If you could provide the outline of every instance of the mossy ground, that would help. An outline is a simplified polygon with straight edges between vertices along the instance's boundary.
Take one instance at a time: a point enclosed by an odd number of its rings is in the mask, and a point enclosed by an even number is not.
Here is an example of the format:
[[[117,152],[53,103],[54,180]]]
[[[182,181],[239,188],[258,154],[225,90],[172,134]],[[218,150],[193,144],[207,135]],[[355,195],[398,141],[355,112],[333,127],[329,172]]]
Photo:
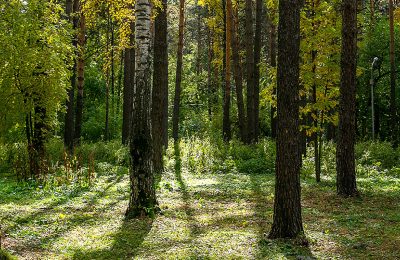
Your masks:
[[[326,177],[319,185],[310,177],[302,176],[303,221],[306,235],[309,241],[309,247],[301,246],[294,241],[265,239],[273,220],[274,178],[273,171],[260,174],[247,174],[236,171],[199,173],[180,152],[169,152],[165,173],[158,182],[158,199],[162,212],[153,219],[124,220],[124,215],[129,194],[127,170],[113,170],[99,174],[94,184],[89,187],[76,184],[49,189],[19,184],[11,177],[0,177],[0,217],[2,230],[6,235],[1,246],[20,259],[316,259],[398,259],[400,252],[400,179],[395,177],[362,177],[358,179],[362,198],[340,199],[335,193],[335,184],[332,177]]]

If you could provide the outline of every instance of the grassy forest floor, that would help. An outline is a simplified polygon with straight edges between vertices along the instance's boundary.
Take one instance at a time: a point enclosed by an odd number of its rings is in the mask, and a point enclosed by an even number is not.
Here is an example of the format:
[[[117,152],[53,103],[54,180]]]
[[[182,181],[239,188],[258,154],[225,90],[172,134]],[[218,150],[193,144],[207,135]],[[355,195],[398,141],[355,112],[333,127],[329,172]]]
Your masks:
[[[98,168],[95,183],[89,186],[78,183],[49,188],[17,183],[14,177],[2,174],[0,180],[0,218],[3,231],[7,235],[2,240],[2,247],[20,259],[214,259],[399,259],[400,253],[400,177],[379,175],[361,176],[358,180],[362,197],[345,199],[336,197],[334,176],[324,176],[322,183],[317,184],[311,176],[303,173],[301,179],[302,187],[303,222],[310,245],[305,247],[292,241],[265,239],[272,223],[274,179],[273,171],[265,165],[263,173],[251,172],[259,164],[247,165],[248,172],[240,172],[242,165],[252,159],[239,161],[235,156],[226,156],[224,161],[215,160],[211,150],[188,143],[181,143],[181,147],[170,148],[166,157],[166,172],[157,180],[158,198],[162,213],[153,219],[123,220],[129,193],[127,167],[103,163]],[[268,149],[260,147],[265,156],[269,159]]]

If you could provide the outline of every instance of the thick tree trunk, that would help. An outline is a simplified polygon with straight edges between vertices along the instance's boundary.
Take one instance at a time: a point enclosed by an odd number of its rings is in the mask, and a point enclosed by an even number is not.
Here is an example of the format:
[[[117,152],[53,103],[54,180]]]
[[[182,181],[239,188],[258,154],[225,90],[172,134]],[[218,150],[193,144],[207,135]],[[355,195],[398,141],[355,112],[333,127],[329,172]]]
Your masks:
[[[122,132],[122,143],[126,145],[129,142],[130,130],[132,123],[133,96],[134,92],[135,65],[135,49],[134,47],[135,41],[134,37],[135,33],[135,27],[133,21],[131,24],[130,47],[125,50],[124,64],[123,101],[123,109]]]
[[[247,137],[246,128],[246,122],[244,105],[243,96],[243,81],[242,70],[240,62],[239,50],[240,46],[238,38],[238,18],[234,16],[232,10],[230,14],[232,20],[231,29],[232,58],[233,62],[233,70],[236,89],[237,100],[238,114],[238,121],[239,126],[240,138],[242,142],[246,142],[246,135]]]
[[[80,144],[82,124],[83,108],[83,102],[84,80],[84,72],[85,66],[84,59],[85,37],[86,30],[85,25],[85,17],[83,13],[81,8],[79,8],[80,12],[79,26],[78,41],[78,58],[77,63],[78,79],[77,90],[78,88],[77,99],[76,109],[75,124],[75,143]]]
[[[158,8],[158,14],[155,20],[154,54],[153,88],[152,93],[152,126],[153,140],[154,156],[153,160],[155,172],[161,173],[163,166],[163,162],[162,158],[163,150],[163,145],[165,148],[164,134],[167,129],[165,129],[164,121],[168,116],[163,109],[169,104],[164,104],[168,99],[168,68],[167,23],[167,1],[163,0],[162,4],[163,4],[162,8]]]
[[[394,27],[393,0],[389,0],[389,9],[390,31],[390,64],[391,68],[390,77],[390,107],[391,125],[390,130],[391,128],[391,135],[392,143],[393,147],[398,148],[398,126],[396,106],[396,77],[395,56],[395,52],[394,31]]]
[[[71,155],[73,153],[74,139],[74,100],[76,83],[76,79],[77,61],[74,59],[70,81],[71,81],[71,87],[68,91],[68,99],[66,103],[65,128],[64,126],[64,145]],[[78,8],[79,4],[79,0],[66,0],[66,13],[72,23],[74,31],[78,28],[78,17],[72,15],[79,10]],[[72,42],[74,48],[77,49],[77,39],[75,35],[74,36]]]
[[[223,112],[223,137],[224,141],[230,141],[231,137],[231,128],[230,115],[231,87],[230,89],[231,81],[231,61],[230,63],[231,55],[231,40],[232,34],[231,36],[232,18],[231,14],[232,12],[232,4],[231,0],[226,0],[225,21],[226,19],[225,28],[225,37],[226,35],[225,42],[225,79],[224,99]]]
[[[344,196],[353,196],[358,195],[356,184],[355,161],[354,148],[356,136],[355,122],[356,104],[356,71],[357,49],[357,0],[343,0],[342,5],[342,38],[341,61],[341,82],[340,91],[339,114],[339,121],[336,159],[337,175],[337,194]]]
[[[185,0],[180,0],[179,23],[178,47],[177,54],[177,63],[176,72],[175,91],[174,104],[173,113],[173,137],[175,142],[179,141],[178,140],[179,128],[180,106],[181,88],[182,72],[183,60],[182,62],[183,56],[183,50],[184,16]]]
[[[299,154],[299,58],[300,36],[300,1],[294,0],[281,0],[279,3],[279,14],[280,20],[279,25],[278,46],[277,103],[278,118],[276,172],[275,194],[274,207],[274,218],[272,227],[269,238],[293,238],[302,235],[303,231],[300,196],[300,166],[301,160]]]
[[[255,134],[254,124],[255,120],[254,103],[254,44],[253,23],[252,4],[252,0],[245,0],[245,30],[246,30],[245,34],[246,56],[246,62],[247,92],[247,143],[253,143]]]
[[[261,34],[262,28],[263,0],[256,0],[256,25],[255,30],[254,53],[254,99],[253,103],[254,107],[254,127],[253,125],[254,131],[254,142],[257,142],[259,137],[259,104],[260,96],[259,98],[260,86],[260,66],[259,66],[261,54],[261,49],[262,43]]]
[[[130,179],[131,193],[128,208],[126,214],[127,218],[131,218],[152,215],[154,214],[154,210],[157,205],[156,201],[152,163],[151,113],[151,56],[150,52],[151,46],[151,33],[150,29],[151,19],[151,6],[149,0],[136,0],[136,7],[135,36],[136,42],[136,69],[133,122],[132,126],[130,147],[131,161],[131,168]]]

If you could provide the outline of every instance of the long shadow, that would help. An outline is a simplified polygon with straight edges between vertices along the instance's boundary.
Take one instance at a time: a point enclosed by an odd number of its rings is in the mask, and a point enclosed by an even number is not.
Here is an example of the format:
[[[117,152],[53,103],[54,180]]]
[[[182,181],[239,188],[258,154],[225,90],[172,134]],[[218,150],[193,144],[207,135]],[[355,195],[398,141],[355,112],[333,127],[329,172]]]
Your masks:
[[[182,177],[182,163],[180,155],[180,150],[179,143],[175,141],[174,147],[175,169],[175,177],[181,191],[184,204],[184,209],[187,216],[189,222],[190,232],[192,239],[196,237],[200,232],[201,234],[201,230],[194,217],[194,210],[191,206],[190,203],[190,195],[187,186]]]
[[[144,218],[141,219],[124,220],[121,226],[117,232],[112,236],[113,241],[114,241],[111,247],[104,249],[88,251],[78,250],[74,253],[72,259],[116,259],[132,259],[138,254],[141,245],[150,231],[152,227],[153,221],[151,218]]]

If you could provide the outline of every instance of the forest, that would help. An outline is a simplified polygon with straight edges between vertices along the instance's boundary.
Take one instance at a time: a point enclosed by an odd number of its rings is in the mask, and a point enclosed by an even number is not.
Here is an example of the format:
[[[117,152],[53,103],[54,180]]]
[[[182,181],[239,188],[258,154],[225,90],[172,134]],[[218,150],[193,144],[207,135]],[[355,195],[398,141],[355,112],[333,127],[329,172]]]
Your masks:
[[[298,259],[400,259],[400,88],[400,2],[396,0],[58,0],[0,0],[0,259]]]

